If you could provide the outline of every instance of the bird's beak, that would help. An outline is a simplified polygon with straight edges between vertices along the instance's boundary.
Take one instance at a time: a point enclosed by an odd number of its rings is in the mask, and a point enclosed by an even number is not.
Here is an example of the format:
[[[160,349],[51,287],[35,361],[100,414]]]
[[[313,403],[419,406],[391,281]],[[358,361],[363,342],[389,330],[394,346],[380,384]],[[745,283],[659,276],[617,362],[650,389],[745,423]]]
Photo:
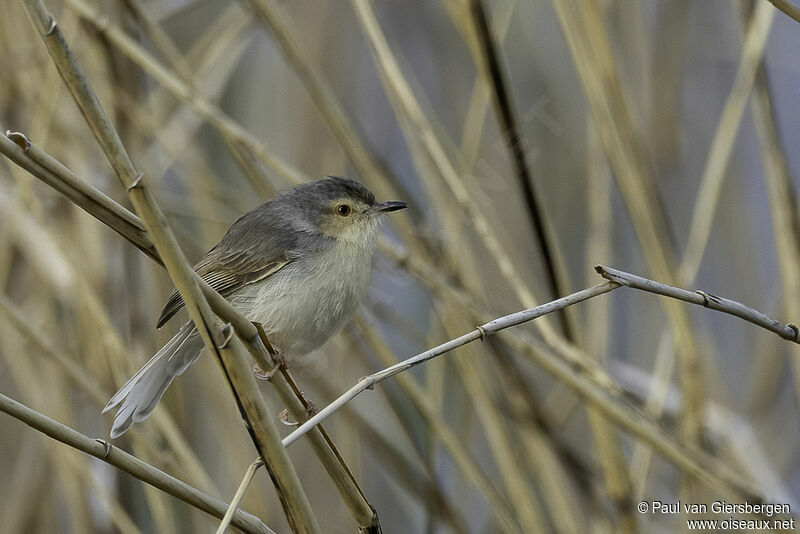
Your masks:
[[[372,205],[371,211],[376,214],[382,214],[400,210],[408,208],[408,206],[405,202],[399,201],[386,201],[384,202],[377,202]]]

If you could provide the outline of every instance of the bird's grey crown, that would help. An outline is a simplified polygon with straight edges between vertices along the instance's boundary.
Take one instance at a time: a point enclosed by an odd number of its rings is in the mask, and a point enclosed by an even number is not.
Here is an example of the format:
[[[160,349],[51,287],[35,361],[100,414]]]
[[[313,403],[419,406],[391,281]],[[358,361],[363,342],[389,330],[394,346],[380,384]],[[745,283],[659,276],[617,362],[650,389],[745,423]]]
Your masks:
[[[325,179],[305,183],[283,191],[275,198],[294,199],[299,199],[305,204],[321,206],[326,205],[332,200],[343,197],[362,202],[368,205],[374,204],[375,200],[374,194],[360,182],[349,178],[334,176],[330,176]]]

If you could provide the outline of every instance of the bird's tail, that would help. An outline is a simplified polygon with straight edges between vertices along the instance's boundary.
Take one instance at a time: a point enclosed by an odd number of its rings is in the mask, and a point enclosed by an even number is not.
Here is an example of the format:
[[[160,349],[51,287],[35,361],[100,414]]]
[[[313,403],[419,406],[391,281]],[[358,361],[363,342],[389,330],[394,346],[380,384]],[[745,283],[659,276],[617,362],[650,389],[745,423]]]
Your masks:
[[[133,423],[141,422],[149,416],[174,378],[182,373],[199,357],[203,350],[203,342],[192,323],[188,322],[182,326],[175,336],[160,349],[150,360],[129,379],[109,401],[101,413],[104,413],[119,405],[110,434],[110,438],[116,438],[123,434]]]

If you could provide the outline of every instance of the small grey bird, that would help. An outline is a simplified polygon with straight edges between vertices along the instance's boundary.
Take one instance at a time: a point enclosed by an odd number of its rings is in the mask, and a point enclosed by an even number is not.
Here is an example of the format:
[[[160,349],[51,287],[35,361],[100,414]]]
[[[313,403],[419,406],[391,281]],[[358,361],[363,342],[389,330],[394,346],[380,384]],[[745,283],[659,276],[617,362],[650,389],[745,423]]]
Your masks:
[[[406,203],[397,201],[377,202],[372,192],[355,180],[337,176],[289,188],[236,220],[219,243],[194,266],[195,271],[249,319],[262,324],[269,339],[282,354],[294,356],[304,355],[320,347],[346,324],[354,312],[369,283],[371,263],[383,214],[407,208]],[[138,371],[130,378],[108,402],[103,413],[119,405],[110,434],[112,439],[122,435],[132,424],[147,419],[174,378],[184,372],[202,353],[205,345],[190,320]],[[184,304],[177,291],[172,292],[156,325],[160,329]]]

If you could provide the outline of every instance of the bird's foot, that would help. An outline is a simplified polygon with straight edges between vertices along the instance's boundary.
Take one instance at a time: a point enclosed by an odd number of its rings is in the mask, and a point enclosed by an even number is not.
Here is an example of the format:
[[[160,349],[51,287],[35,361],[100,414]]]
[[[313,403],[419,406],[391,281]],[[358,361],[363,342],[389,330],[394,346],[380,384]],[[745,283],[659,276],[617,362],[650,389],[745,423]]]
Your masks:
[[[274,363],[272,367],[266,371],[261,368],[258,364],[254,364],[253,371],[257,378],[268,381],[272,379],[275,374],[281,370],[286,370],[288,366],[285,358],[282,353],[273,354]]]
[[[305,417],[304,421],[317,414],[318,410],[315,405],[305,393],[302,389],[300,392],[307,416]],[[279,419],[284,425],[291,426],[299,426],[298,422],[294,420],[287,409],[283,409],[279,415]]]
[[[289,426],[298,426],[299,424],[298,422],[293,420],[287,409],[283,409],[279,414],[278,418],[284,425]]]

